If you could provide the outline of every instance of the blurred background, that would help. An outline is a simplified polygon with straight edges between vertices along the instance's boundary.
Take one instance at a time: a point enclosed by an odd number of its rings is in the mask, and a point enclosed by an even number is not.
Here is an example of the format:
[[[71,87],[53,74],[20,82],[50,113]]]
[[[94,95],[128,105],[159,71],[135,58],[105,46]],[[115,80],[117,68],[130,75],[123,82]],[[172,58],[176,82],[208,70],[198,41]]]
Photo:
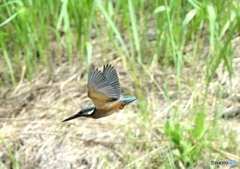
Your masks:
[[[28,169],[39,168],[217,168],[217,165],[210,165],[210,161],[233,161],[238,165],[224,167],[238,168],[240,160],[240,45],[240,1],[212,0],[176,0],[172,1],[164,0],[153,1],[147,0],[123,0],[119,1],[111,0],[60,0],[45,1],[41,0],[0,0],[0,168],[24,168]],[[93,105],[92,101],[88,98],[86,85],[89,71],[92,66],[102,69],[103,65],[108,63],[112,64],[118,71],[123,97],[138,97],[138,100],[113,115],[99,119],[87,119],[83,118],[63,123],[62,120],[87,106]]]

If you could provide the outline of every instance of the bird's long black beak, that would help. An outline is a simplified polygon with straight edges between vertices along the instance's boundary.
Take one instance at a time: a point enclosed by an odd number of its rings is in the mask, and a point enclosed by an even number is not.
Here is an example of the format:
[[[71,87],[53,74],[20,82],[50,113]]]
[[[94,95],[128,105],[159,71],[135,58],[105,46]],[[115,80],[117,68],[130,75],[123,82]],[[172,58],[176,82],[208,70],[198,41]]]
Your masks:
[[[91,111],[95,111],[97,109],[94,107],[87,107],[83,109],[76,114],[72,116],[71,116],[68,118],[62,121],[63,122],[64,122],[80,117],[90,117],[93,115],[91,114],[83,114]]]
[[[77,118],[81,116],[78,112],[77,114],[74,115],[69,117],[62,121],[63,122],[64,122]]]

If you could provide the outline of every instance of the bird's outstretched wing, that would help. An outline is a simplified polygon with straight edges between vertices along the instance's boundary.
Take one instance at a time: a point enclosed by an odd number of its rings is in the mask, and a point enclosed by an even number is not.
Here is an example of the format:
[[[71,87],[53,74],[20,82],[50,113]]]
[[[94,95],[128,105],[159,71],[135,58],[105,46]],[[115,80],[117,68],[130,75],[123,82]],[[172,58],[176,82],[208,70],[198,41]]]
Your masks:
[[[117,98],[119,99],[121,94],[121,90],[119,80],[117,73],[115,69],[112,65],[106,64],[108,65],[104,65],[103,71],[103,75],[104,75],[109,83],[114,89],[116,94],[117,94]]]
[[[100,108],[102,108],[106,103],[110,101],[116,100],[118,99],[118,95],[115,90],[114,88],[109,82],[102,72],[97,69],[95,69],[90,72],[88,80],[88,96],[93,102],[97,109]]]

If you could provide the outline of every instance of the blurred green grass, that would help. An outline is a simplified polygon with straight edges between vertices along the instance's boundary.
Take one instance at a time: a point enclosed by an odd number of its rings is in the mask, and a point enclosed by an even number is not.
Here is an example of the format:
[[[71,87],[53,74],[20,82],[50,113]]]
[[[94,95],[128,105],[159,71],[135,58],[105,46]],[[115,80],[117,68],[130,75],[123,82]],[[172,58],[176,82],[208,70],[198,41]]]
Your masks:
[[[142,137],[136,138],[130,131],[126,137],[131,146],[131,151],[142,151],[149,156],[143,158],[152,161],[152,168],[160,166],[164,168],[191,168],[208,153],[207,157],[211,157],[212,150],[211,139],[211,130],[215,123],[206,123],[206,104],[208,96],[208,88],[216,73],[217,69],[222,63],[229,74],[230,79],[232,74],[232,62],[233,56],[232,39],[239,35],[240,21],[240,1],[209,1],[205,0],[199,1],[193,0],[183,1],[149,1],[145,0],[137,1],[129,0],[115,1],[101,0],[90,1],[86,0],[78,1],[71,0],[53,1],[17,0],[3,0],[0,6],[0,53],[1,61],[5,71],[1,71],[0,86],[4,87],[10,84],[16,85],[20,79],[20,74],[22,67],[26,66],[26,78],[31,81],[34,74],[40,72],[43,66],[51,75],[53,60],[51,53],[51,43],[55,42],[63,46],[66,60],[70,70],[72,65],[76,60],[90,67],[91,63],[96,59],[94,55],[93,41],[105,40],[104,44],[100,42],[99,46],[114,49],[124,66],[128,70],[133,81],[135,95],[139,96],[137,111],[141,113],[140,124]],[[169,68],[174,69],[175,81],[177,85],[177,98],[184,98],[184,93],[182,81],[185,75],[182,71],[190,64],[193,69],[192,75],[196,76],[197,70],[193,68],[201,66],[203,62],[207,69],[202,70],[205,87],[205,95],[199,99],[194,99],[192,103],[198,105],[199,109],[192,108],[189,112],[192,112],[191,123],[182,125],[181,122],[183,117],[178,117],[179,107],[174,107],[173,112],[163,128],[156,129],[161,133],[165,135],[169,142],[167,149],[169,149],[167,157],[163,158],[157,150],[162,145],[160,140],[154,147],[147,144],[139,144],[137,149],[135,143],[137,139],[148,140],[146,133],[156,128],[158,122],[153,120],[151,113],[153,109],[144,98],[148,95],[149,91],[146,81],[151,81],[156,94],[163,89],[165,102],[173,103],[168,93],[169,86],[165,86],[158,81],[154,75],[154,71],[158,69],[166,73]],[[129,150],[125,148],[121,154],[127,154],[124,158],[124,164],[131,168],[146,168],[144,161],[140,162],[135,157],[133,153],[125,153]],[[206,56],[201,57],[202,50],[205,46],[209,46],[209,51]],[[190,55],[185,55],[188,46],[193,51]],[[216,137],[224,133],[219,125],[219,132]],[[194,81],[190,84],[196,88],[198,82]],[[153,136],[154,140],[158,141],[158,136]],[[222,144],[222,140],[219,140],[218,146]],[[14,158],[14,166],[18,166]]]

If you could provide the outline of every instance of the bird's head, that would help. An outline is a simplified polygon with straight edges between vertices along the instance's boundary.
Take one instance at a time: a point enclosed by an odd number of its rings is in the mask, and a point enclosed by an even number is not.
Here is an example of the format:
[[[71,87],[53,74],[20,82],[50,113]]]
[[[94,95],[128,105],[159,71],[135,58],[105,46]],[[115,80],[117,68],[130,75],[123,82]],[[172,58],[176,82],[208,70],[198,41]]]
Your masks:
[[[76,114],[71,116],[68,118],[62,121],[65,122],[79,117],[92,117],[94,113],[94,111],[97,109],[94,107],[89,107],[85,108],[80,111]]]

